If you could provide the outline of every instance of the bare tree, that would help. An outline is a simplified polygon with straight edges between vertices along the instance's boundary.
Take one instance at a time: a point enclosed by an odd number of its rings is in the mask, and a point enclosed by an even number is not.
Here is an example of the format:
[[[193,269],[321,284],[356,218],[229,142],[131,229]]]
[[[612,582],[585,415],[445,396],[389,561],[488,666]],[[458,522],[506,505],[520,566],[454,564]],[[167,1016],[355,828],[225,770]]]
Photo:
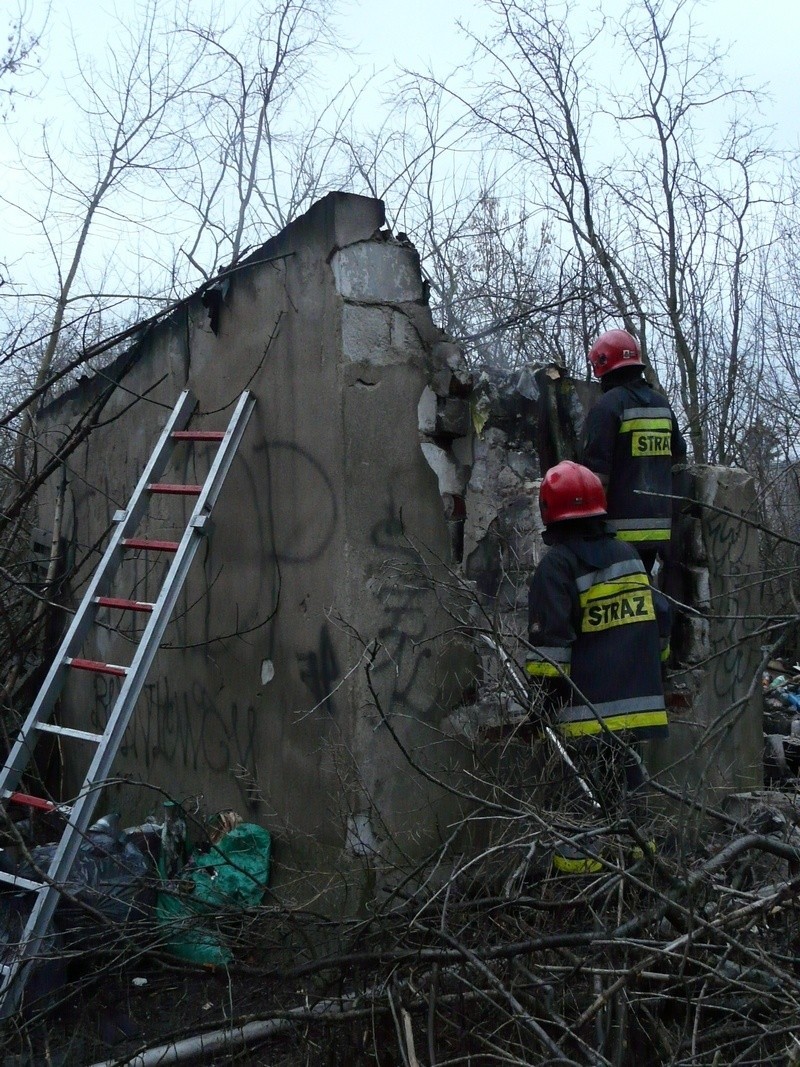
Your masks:
[[[185,257],[207,277],[221,263],[235,262],[250,244],[280,229],[327,190],[349,184],[350,164],[338,148],[339,134],[359,93],[348,83],[336,88],[328,101],[319,102],[324,90],[314,68],[331,51],[334,40],[332,25],[334,6],[332,0],[280,0],[272,5],[261,0],[240,19],[225,26],[190,23],[181,31],[198,45],[206,60],[207,85],[197,96],[201,130],[192,132],[189,149],[195,153],[195,167],[180,196],[192,212],[196,227],[193,239],[182,247]]]
[[[5,50],[0,56],[0,98],[5,100],[5,104],[0,110],[0,118],[5,119],[14,108],[14,98],[18,90],[17,80],[25,75],[35,63],[34,57],[39,46],[42,30],[29,30],[30,14],[27,3],[19,3],[17,14],[9,23]]]
[[[763,245],[761,226],[768,209],[766,153],[758,132],[742,117],[754,94],[726,76],[720,52],[702,48],[693,28],[689,3],[648,2],[631,7],[618,24],[604,20],[574,36],[570,13],[545,4],[535,9],[512,0],[486,0],[496,18],[497,34],[489,40],[475,39],[476,55],[487,63],[482,91],[457,96],[494,146],[501,142],[513,162],[505,181],[525,190],[525,203],[552,213],[548,232],[565,256],[576,258],[570,274],[587,282],[583,295],[591,310],[583,322],[588,332],[611,318],[639,335],[654,370],[680,397],[697,459],[724,458],[731,454],[730,430],[737,424],[734,409],[742,400],[748,371],[743,345],[748,325],[743,298],[752,285],[753,252]],[[608,71],[607,56],[626,57],[610,65],[625,75],[609,86],[595,70]],[[708,128],[722,122],[724,133],[711,145]]]

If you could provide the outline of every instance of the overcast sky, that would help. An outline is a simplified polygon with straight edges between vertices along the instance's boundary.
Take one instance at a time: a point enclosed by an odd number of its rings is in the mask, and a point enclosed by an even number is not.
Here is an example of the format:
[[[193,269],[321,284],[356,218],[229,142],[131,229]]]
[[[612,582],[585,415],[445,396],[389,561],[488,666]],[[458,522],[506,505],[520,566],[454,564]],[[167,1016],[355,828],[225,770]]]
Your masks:
[[[782,130],[780,139],[787,147],[800,148],[800,62],[797,55],[800,38],[800,4],[793,0],[706,0],[696,8],[705,36],[730,48],[730,70],[767,86],[775,99],[770,106],[770,120],[780,124]],[[373,54],[380,63],[395,61],[401,65],[438,64],[460,61],[464,46],[455,27],[458,19],[479,33],[483,22],[479,0],[353,0],[346,7],[341,23],[347,35],[354,38],[365,55]],[[574,0],[574,9],[616,14],[627,6],[627,0]]]
[[[31,224],[24,211],[29,200],[29,185],[24,170],[15,167],[16,150],[2,143],[3,137],[29,137],[38,144],[41,125],[47,121],[53,134],[62,133],[70,145],[69,123],[64,123],[64,98],[57,89],[73,66],[70,38],[74,35],[80,55],[100,68],[112,58],[120,20],[145,6],[145,0],[120,0],[118,17],[110,0],[27,0],[28,28],[34,30],[46,25],[40,56],[43,78],[20,83],[20,88],[35,90],[30,100],[21,99],[11,120],[0,132],[0,150],[5,158],[3,194],[14,204],[0,204],[0,261],[32,263]],[[467,62],[471,45],[455,24],[460,20],[480,38],[489,26],[484,0],[339,0],[337,27],[339,50],[334,50],[326,64],[325,82],[334,87],[359,70],[364,77],[376,69],[391,92],[393,65],[420,70],[432,65],[442,78],[455,67],[467,78],[471,69]],[[792,0],[706,0],[695,7],[699,33],[730,51],[727,70],[767,89],[773,100],[765,105],[764,121],[776,126],[773,147],[794,152],[800,149],[800,67],[795,56],[800,36],[800,4]],[[195,18],[214,5],[230,18],[232,14],[244,17],[251,0],[187,0]],[[627,6],[625,0],[573,0],[573,10],[592,19],[600,11],[614,17]],[[607,70],[625,72],[629,56],[610,55]],[[17,0],[0,0],[10,17]],[[380,124],[379,109],[367,109]],[[158,0],[159,5],[169,6],[174,0]],[[387,209],[392,212],[391,196],[387,196]]]
[[[458,65],[466,55],[467,45],[454,26],[458,18],[479,33],[485,24],[482,0],[341,0],[338,24],[348,59],[357,51],[364,66],[381,68],[395,63],[414,68],[432,63],[438,68]],[[769,119],[781,125],[780,140],[787,148],[800,146],[800,64],[796,56],[800,34],[800,5],[794,0],[705,0],[696,10],[706,35],[730,46],[731,70],[767,86],[774,97]],[[59,54],[59,42],[67,42],[66,26],[71,24],[88,51],[100,51],[113,46],[113,19],[108,16],[110,5],[79,0],[27,0],[34,20],[50,9],[48,37],[43,55]],[[574,0],[575,9],[615,14],[626,5],[620,0]],[[122,8],[143,4],[143,0],[130,0]],[[194,10],[210,0],[194,0]],[[14,0],[5,0],[10,7]]]

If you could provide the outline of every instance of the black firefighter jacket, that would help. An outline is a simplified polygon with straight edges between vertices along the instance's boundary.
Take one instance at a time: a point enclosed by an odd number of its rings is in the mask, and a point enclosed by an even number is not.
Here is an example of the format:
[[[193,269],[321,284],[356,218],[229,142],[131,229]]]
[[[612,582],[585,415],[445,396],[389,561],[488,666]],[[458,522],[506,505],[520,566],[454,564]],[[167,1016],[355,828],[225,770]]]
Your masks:
[[[672,506],[672,465],[685,461],[687,449],[674,415],[665,398],[639,378],[608,390],[588,413],[584,438],[583,463],[594,472],[609,479],[607,490],[608,517],[619,538],[643,549],[665,548],[670,539]]]
[[[540,562],[529,584],[529,639],[532,646],[525,666],[531,681],[541,681],[556,699],[556,720],[565,737],[586,737],[600,733],[604,729],[633,731],[638,739],[667,736],[668,728],[661,676],[661,660],[668,654],[669,608],[662,596],[652,589],[638,553],[600,523],[595,535],[559,537]]]

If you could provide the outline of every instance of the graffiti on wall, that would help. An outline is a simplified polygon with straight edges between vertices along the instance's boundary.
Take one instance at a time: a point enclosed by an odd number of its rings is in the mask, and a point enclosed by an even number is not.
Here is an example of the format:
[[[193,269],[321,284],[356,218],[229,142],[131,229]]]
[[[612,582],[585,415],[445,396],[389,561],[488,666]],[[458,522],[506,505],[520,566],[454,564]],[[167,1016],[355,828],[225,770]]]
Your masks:
[[[387,714],[397,709],[420,712],[428,709],[418,696],[417,680],[424,661],[432,655],[429,645],[420,646],[419,642],[426,636],[428,628],[428,599],[423,583],[423,564],[420,555],[405,535],[401,512],[390,499],[384,516],[373,526],[370,535],[372,545],[387,563],[378,594],[384,609],[384,621],[376,634],[382,650],[376,658],[372,672],[388,701]]]
[[[300,677],[311,693],[314,700],[314,709],[323,708],[331,715],[336,715],[336,706],[334,692],[340,673],[336,654],[327,625],[323,625],[320,629],[317,647],[297,655]]]
[[[186,690],[177,690],[165,675],[144,684],[138,705],[119,750],[122,757],[137,764],[145,772],[163,772],[164,765],[192,772],[227,774],[241,767],[255,778],[256,711],[253,705],[241,706],[235,701],[220,706],[206,687],[197,680]],[[97,701],[92,716],[92,727],[102,732],[117,691],[113,683],[99,677],[96,682]],[[246,783],[237,778],[243,797],[249,800]]]
[[[746,639],[757,624],[753,617],[758,608],[759,591],[753,586],[754,577],[748,564],[747,553],[749,543],[748,530],[739,518],[722,513],[710,513],[705,520],[705,540],[710,570],[713,576],[711,612],[713,620],[711,631],[713,662],[711,677],[714,694],[722,700],[729,701],[732,695],[752,680],[755,650],[753,642]]]

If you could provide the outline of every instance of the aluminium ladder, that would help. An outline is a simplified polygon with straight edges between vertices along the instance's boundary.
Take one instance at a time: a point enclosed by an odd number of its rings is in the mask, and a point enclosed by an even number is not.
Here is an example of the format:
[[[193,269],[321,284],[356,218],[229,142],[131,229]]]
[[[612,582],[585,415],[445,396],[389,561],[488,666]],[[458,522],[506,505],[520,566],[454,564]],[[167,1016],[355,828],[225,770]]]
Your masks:
[[[0,1019],[15,1011],[23,992],[28,970],[48,934],[62,886],[67,879],[96,806],[102,784],[106,780],[197,549],[208,530],[210,514],[246,428],[256,400],[247,390],[240,396],[226,431],[186,430],[197,401],[188,390],[181,394],[126,507],[114,514],[115,529],[36,698],[0,773],[0,801],[15,802],[64,815],[66,822],[50,864],[41,882],[0,872],[0,882],[32,895],[33,902],[12,961],[0,965]],[[16,791],[23,775],[32,762],[37,739],[47,733],[97,746],[76,800],[69,807]],[[68,728],[48,721],[69,671],[74,669],[123,678],[102,734]],[[149,615],[130,665],[124,666],[80,658],[81,647],[94,623],[98,608]],[[155,603],[110,596],[112,581],[127,553],[133,549],[173,555]],[[196,503],[180,542],[134,537],[154,494],[196,496]],[[177,442],[216,442],[219,446],[203,485],[159,483]]]

